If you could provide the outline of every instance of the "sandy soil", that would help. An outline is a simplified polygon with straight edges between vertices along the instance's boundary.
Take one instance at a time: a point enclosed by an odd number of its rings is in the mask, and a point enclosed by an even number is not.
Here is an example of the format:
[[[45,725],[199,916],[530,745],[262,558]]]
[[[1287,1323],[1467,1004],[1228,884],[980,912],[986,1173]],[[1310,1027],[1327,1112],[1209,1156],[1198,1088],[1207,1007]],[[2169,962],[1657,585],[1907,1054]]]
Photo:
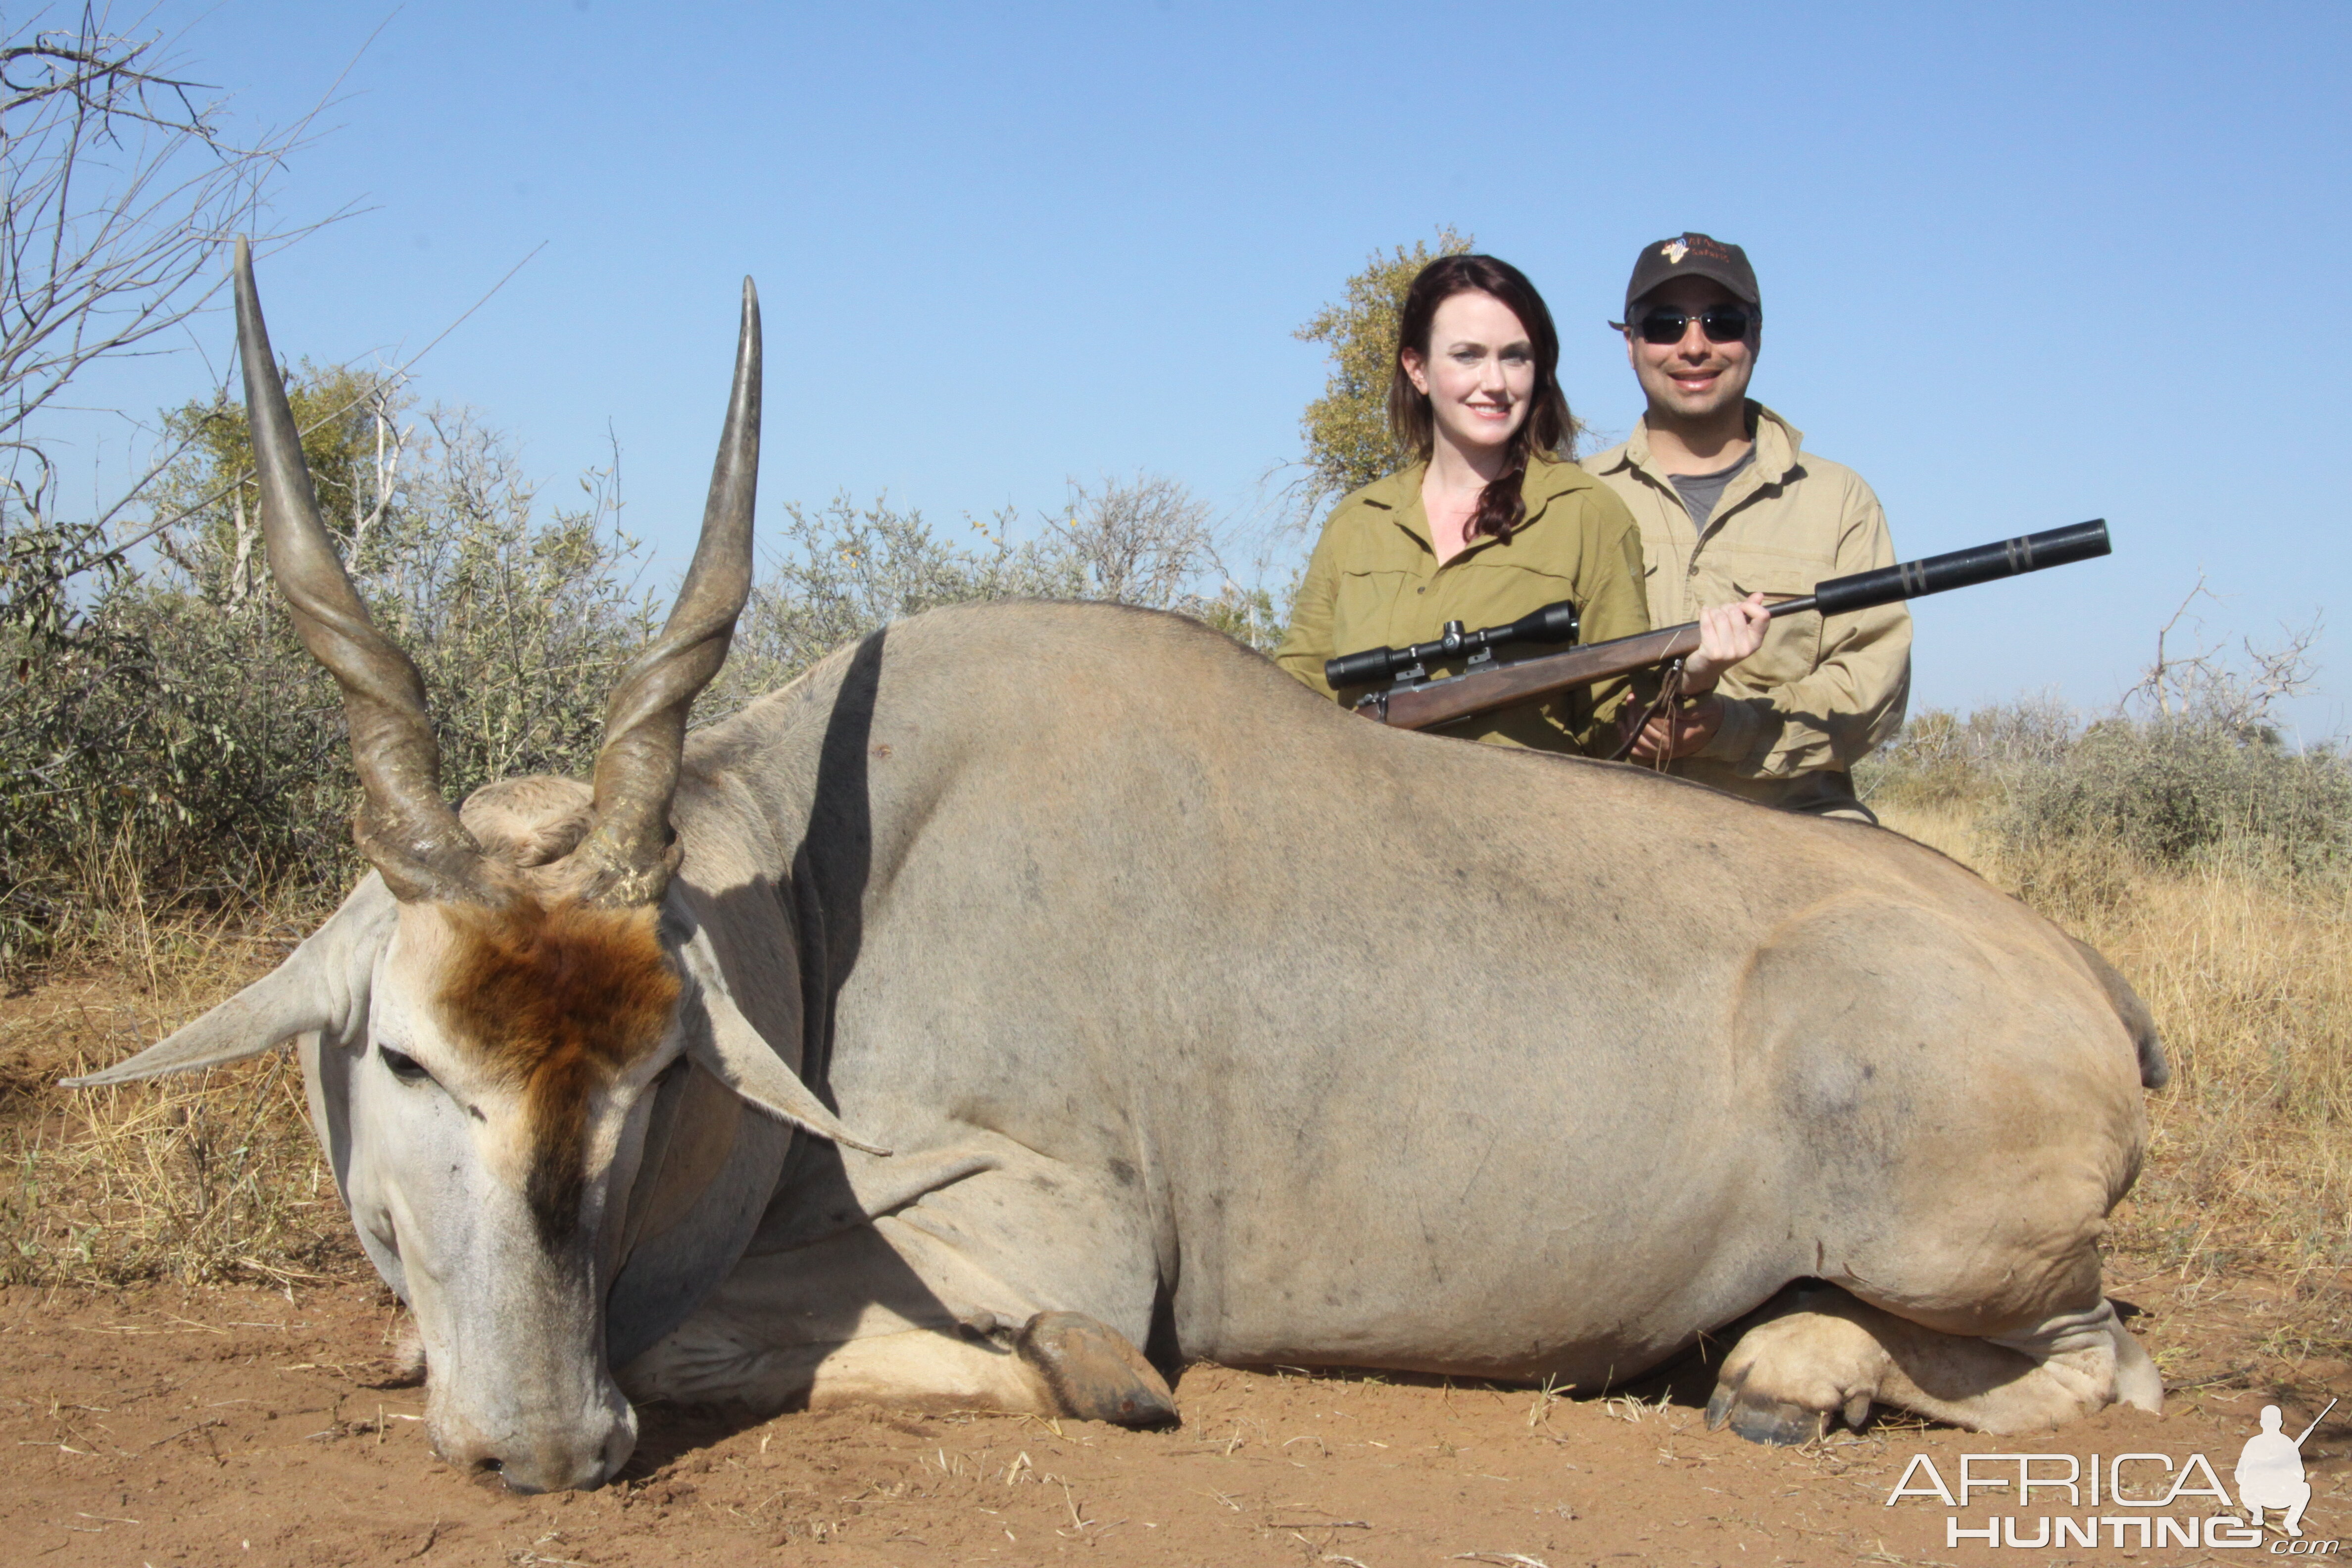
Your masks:
[[[0,1561],[71,1568],[85,1564],[573,1563],[1335,1563],[1386,1568],[1460,1561],[1552,1567],[1617,1561],[1726,1563],[2023,1561],[2015,1551],[1946,1546],[1946,1510],[1931,1498],[1886,1501],[1915,1454],[1928,1454],[1949,1482],[1964,1452],[2207,1454],[2225,1478],[2263,1399],[2280,1396],[2295,1428],[2352,1379],[2344,1363],[2264,1366],[2260,1344],[2276,1297],[2256,1283],[2187,1293],[2152,1278],[2135,1282],[2150,1311],[2137,1321],[2183,1388],[2161,1419],[2117,1410],[2051,1438],[2004,1442],[1895,1423],[1801,1449],[1766,1449],[1703,1428],[1704,1369],[1611,1399],[1546,1399],[1539,1392],[1192,1367],[1178,1383],[1184,1426],[1160,1435],[982,1415],[929,1416],[882,1409],[792,1415],[740,1430],[673,1410],[648,1411],[641,1449],[620,1482],[597,1493],[525,1499],[462,1477],[432,1457],[421,1434],[422,1389],[394,1384],[388,1352],[396,1310],[383,1291],[352,1284],[289,1294],[248,1288],[101,1295],[17,1289],[0,1294]],[[2309,1538],[2352,1537],[2352,1426],[2341,1407],[2308,1445],[2314,1489]],[[2248,1561],[2266,1552],[2115,1551],[2105,1547],[2036,1561]],[[2018,1509],[1979,1497],[1962,1525]],[[2184,1500],[2170,1514],[2208,1512],[2204,1500]]]

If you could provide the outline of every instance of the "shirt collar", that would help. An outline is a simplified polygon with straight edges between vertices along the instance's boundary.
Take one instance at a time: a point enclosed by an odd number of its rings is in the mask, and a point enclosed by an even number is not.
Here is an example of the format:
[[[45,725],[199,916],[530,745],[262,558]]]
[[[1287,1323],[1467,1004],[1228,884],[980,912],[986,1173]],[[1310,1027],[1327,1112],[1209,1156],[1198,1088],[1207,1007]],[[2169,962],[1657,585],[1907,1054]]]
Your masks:
[[[1760,402],[1748,398],[1745,403],[1748,418],[1754,432],[1754,470],[1764,484],[1781,484],[1798,465],[1803,433]],[[1620,456],[1609,470],[1651,468],[1652,455],[1645,413],[1620,450]]]
[[[1396,524],[1433,550],[1433,542],[1421,495],[1428,464],[1417,462],[1375,482],[1361,493],[1363,502],[1390,511]],[[1552,500],[1591,482],[1574,463],[1531,457],[1522,479],[1523,521],[1513,538],[1538,521]],[[1464,556],[1498,542],[1488,536],[1471,541]]]

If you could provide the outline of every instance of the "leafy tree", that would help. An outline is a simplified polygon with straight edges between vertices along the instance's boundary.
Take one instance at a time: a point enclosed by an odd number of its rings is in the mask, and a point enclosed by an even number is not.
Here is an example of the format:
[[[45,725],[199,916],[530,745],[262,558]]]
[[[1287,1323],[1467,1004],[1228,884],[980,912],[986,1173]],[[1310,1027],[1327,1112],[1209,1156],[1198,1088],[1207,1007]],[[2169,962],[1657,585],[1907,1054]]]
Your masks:
[[[1306,489],[1308,506],[1346,494],[1402,466],[1409,457],[1397,449],[1388,428],[1386,401],[1402,305],[1412,280],[1433,259],[1470,252],[1475,240],[1447,226],[1438,232],[1434,249],[1423,241],[1370,256],[1364,269],[1347,279],[1345,299],[1326,308],[1293,334],[1301,341],[1328,344],[1331,369],[1323,395],[1308,405],[1300,421],[1309,474]]]
[[[229,399],[224,387],[208,401],[191,402],[163,415],[165,441],[182,455],[156,477],[147,494],[154,519],[171,524],[155,535],[160,546],[193,574],[206,597],[235,607],[244,604],[267,577],[259,544],[258,489],[245,406]],[[415,429],[397,422],[407,403],[395,378],[342,366],[317,367],[308,363],[285,377],[288,395],[324,521],[348,552],[365,557],[372,531],[381,542],[385,523],[397,527],[404,459],[413,457]]]

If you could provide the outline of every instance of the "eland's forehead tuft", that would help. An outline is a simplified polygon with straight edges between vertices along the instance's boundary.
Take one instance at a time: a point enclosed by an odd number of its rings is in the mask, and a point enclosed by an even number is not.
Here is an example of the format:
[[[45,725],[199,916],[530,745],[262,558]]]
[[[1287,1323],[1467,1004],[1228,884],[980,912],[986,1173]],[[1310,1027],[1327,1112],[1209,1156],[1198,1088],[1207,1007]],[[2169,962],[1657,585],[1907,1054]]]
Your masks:
[[[588,1184],[590,1110],[595,1096],[658,1047],[681,987],[661,945],[656,909],[609,910],[566,900],[551,905],[523,898],[497,910],[461,906],[445,908],[453,946],[438,1001],[455,1044],[520,1095],[528,1201],[543,1243],[554,1249],[576,1237]]]
[[[493,781],[474,792],[460,807],[460,821],[491,861],[525,869],[551,865],[571,853],[593,826],[593,791],[579,781],[546,774]]]
[[[457,1042],[499,1077],[528,1082],[551,1069],[587,1069],[600,1079],[620,1073],[659,1043],[679,994],[679,981],[661,945],[656,909],[606,910],[567,900],[551,904],[524,898],[498,910],[457,905],[446,910],[453,944],[438,1001]]]

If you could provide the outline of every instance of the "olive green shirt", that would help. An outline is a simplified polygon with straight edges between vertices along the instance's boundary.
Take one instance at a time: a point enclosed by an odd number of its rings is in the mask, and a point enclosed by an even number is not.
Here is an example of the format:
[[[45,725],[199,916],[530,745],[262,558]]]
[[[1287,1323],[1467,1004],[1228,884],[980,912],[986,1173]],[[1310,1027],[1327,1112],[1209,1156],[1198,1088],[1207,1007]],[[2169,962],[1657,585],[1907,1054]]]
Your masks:
[[[1275,660],[1315,690],[1350,704],[1371,687],[1333,689],[1323,677],[1323,664],[1339,654],[1437,640],[1450,620],[1472,630],[1504,624],[1564,598],[1579,606],[1580,644],[1594,643],[1649,630],[1638,527],[1625,506],[1599,480],[1570,463],[1531,460],[1523,485],[1526,518],[1507,542],[1482,537],[1439,566],[1421,495],[1426,465],[1414,465],[1352,493],[1333,510],[1309,561]],[[1622,677],[1533,702],[1469,717],[1444,727],[1444,733],[1554,751],[1607,754],[1617,743],[1612,721],[1629,683]],[[1506,662],[1559,650],[1557,645],[1513,644],[1498,654]],[[1432,677],[1459,672],[1461,660],[1429,666]]]

